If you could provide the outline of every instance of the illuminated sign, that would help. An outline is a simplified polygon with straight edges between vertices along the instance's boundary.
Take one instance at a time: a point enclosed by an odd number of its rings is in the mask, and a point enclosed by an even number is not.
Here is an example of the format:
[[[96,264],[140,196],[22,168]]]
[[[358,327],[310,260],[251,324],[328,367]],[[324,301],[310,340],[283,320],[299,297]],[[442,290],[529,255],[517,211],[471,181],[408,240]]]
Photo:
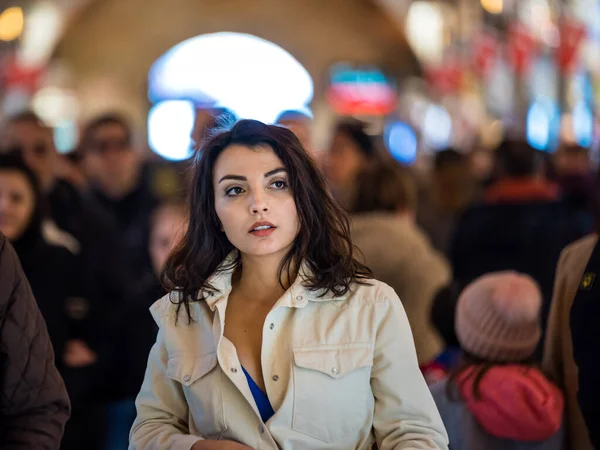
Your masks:
[[[360,69],[353,69],[343,65],[334,67],[331,72],[330,85],[326,93],[327,102],[336,113],[343,115],[381,116],[392,112],[396,105],[396,90],[394,84],[380,71],[374,68]]]

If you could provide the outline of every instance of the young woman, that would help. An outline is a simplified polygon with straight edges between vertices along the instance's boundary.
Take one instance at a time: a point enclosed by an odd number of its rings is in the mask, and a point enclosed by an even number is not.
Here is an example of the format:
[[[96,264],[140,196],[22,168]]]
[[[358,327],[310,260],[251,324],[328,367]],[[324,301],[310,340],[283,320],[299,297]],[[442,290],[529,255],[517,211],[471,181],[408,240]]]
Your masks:
[[[230,130],[214,136],[199,153],[191,196],[189,230],[167,263],[166,279],[173,292],[150,309],[159,326],[158,339],[150,354],[145,379],[136,403],[138,414],[132,430],[130,449],[370,449],[375,441],[380,449],[447,449],[445,430],[418,366],[410,328],[400,301],[391,288],[370,278],[370,271],[353,258],[347,218],[329,196],[318,170],[291,130],[254,121],[241,121]]]

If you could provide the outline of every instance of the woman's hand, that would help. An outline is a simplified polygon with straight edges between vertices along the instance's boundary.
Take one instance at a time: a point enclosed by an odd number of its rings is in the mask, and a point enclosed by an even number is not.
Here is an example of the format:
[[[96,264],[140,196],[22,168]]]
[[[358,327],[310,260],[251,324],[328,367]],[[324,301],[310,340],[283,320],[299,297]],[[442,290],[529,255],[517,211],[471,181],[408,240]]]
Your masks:
[[[233,441],[218,441],[204,440],[196,442],[192,447],[191,450],[255,450],[250,447]]]

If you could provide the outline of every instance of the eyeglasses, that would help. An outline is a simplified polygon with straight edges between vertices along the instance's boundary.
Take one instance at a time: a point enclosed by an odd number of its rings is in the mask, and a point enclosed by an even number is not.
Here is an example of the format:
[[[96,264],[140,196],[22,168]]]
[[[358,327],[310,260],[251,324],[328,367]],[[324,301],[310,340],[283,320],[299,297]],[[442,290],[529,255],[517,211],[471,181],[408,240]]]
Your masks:
[[[125,138],[121,139],[99,140],[90,142],[88,149],[91,153],[104,154],[112,150],[122,152],[130,149],[130,140]]]
[[[12,155],[24,156],[30,150],[34,155],[38,157],[42,157],[46,156],[49,152],[49,147],[43,142],[37,142],[30,146],[16,145],[7,148],[3,153],[7,154]]]

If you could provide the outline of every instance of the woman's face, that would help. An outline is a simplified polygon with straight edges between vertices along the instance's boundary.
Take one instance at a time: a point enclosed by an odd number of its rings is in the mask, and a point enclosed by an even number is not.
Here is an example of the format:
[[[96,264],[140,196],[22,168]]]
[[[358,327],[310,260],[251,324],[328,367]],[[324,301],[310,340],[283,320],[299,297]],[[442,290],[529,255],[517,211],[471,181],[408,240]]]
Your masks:
[[[333,140],[328,156],[326,167],[327,176],[333,185],[337,187],[343,187],[351,185],[354,181],[366,162],[366,158],[352,139],[351,139],[343,133],[337,133]]]
[[[240,145],[232,145],[224,150],[217,159],[213,172],[213,184],[215,196],[215,208],[223,230],[229,240],[244,256],[270,256],[277,255],[283,258],[292,245],[299,231],[299,221],[293,194],[289,186],[288,175],[284,165],[269,146],[251,148]]]
[[[9,240],[13,241],[19,238],[26,230],[31,220],[35,207],[34,193],[26,177],[22,174],[16,171],[0,172],[0,230]]]

